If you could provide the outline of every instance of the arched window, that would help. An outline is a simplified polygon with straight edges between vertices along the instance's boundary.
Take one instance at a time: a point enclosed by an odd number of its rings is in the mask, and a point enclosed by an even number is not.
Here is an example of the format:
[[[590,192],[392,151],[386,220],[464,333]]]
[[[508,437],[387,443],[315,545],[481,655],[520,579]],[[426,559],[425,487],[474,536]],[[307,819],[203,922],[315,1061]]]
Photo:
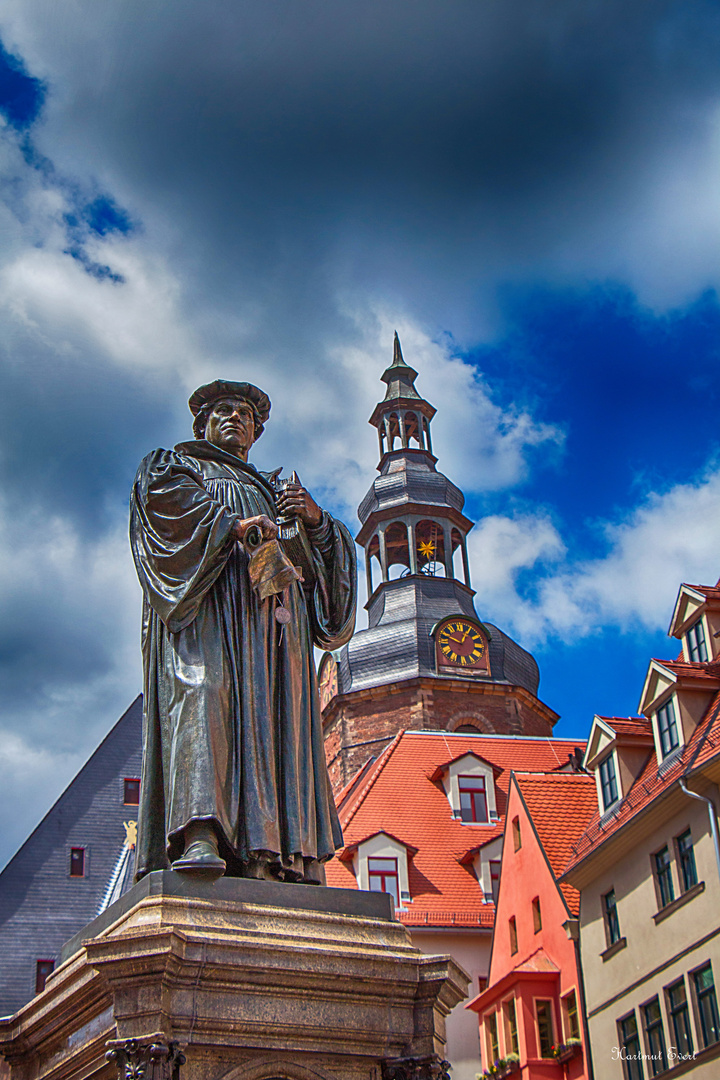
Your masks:
[[[393,522],[385,529],[385,543],[387,559],[388,577],[393,578],[399,577],[410,566],[407,527],[403,522]]]
[[[464,581],[464,571],[462,551],[462,537],[458,529],[453,528],[451,533],[453,577],[459,581]]]
[[[388,419],[389,441],[388,450],[391,451],[395,449],[395,441],[397,438],[402,447],[402,443],[400,429],[399,418],[397,413],[391,413]]]
[[[406,446],[410,446],[411,439],[417,443],[418,447],[422,447],[422,439],[417,416],[414,412],[406,412],[404,417],[405,427]]]
[[[439,523],[431,520],[423,520],[415,527],[418,568],[420,572],[431,576],[446,576],[445,564],[444,535],[442,527]]]

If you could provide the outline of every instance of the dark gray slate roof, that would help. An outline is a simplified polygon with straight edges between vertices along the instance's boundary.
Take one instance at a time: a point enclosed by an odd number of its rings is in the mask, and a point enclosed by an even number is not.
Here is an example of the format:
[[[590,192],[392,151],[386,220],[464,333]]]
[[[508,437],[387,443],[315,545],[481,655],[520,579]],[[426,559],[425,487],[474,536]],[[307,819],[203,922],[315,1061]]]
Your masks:
[[[97,915],[126,837],[123,822],[137,818],[137,807],[124,805],[124,779],[140,777],[142,729],[142,698],[137,697],[23,845],[0,874],[0,1015],[11,1015],[35,994],[36,960],[56,959],[64,943]],[[70,848],[86,847],[86,877],[69,877]]]
[[[357,514],[363,525],[371,513],[393,507],[400,507],[408,503],[419,503],[444,508],[451,507],[461,512],[465,501],[462,491],[445,476],[435,469],[434,458],[427,450],[398,450],[384,455],[382,470],[360,504]]]
[[[358,632],[337,654],[339,673],[339,693],[346,693],[421,676],[438,676],[435,661],[434,641],[430,633],[437,622],[448,616],[461,614],[477,620],[471,591],[454,579],[417,575],[388,582],[376,590],[369,607],[369,629]],[[539,670],[534,658],[500,629],[486,623],[491,636],[490,651],[491,681],[523,686],[536,695],[539,682]]]

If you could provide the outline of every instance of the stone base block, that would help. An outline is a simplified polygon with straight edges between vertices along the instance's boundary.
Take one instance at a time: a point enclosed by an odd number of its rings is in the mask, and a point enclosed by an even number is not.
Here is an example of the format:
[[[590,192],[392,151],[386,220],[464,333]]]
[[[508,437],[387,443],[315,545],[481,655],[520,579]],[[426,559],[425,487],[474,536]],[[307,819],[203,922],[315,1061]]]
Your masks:
[[[426,956],[414,948],[384,894],[228,878],[204,884],[169,871],[151,874],[66,945],[59,965],[40,994],[13,1017],[0,1020],[0,1052],[10,1065],[11,1080],[84,1080],[90,1076],[144,1080],[379,1080],[383,1074],[408,1080],[436,1080],[444,1057],[444,1019],[467,992],[468,978],[450,957]]]

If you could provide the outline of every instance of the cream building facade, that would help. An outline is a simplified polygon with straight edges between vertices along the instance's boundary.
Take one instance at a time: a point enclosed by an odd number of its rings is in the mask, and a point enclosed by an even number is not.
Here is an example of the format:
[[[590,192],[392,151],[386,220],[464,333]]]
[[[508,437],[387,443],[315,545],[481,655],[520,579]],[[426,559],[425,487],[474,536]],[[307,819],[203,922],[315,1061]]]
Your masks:
[[[719,641],[710,633],[720,601],[718,587],[682,586],[669,632],[684,644],[677,662],[651,661],[640,705],[643,715],[636,718],[594,717],[584,766],[597,777],[598,813],[576,848],[563,879],[581,891],[579,930],[589,1029],[595,1075],[603,1080],[641,1080],[663,1074],[709,1078],[720,1076],[720,1028],[717,985],[720,980],[720,854],[717,813],[720,797],[720,716]],[[692,590],[692,611],[684,600],[682,590]]]

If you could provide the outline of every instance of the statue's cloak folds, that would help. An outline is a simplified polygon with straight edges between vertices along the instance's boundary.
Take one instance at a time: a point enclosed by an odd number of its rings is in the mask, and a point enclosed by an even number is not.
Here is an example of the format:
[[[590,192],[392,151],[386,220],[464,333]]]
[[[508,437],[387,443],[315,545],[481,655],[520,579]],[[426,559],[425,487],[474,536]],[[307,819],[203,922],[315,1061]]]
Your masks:
[[[267,479],[249,464],[201,439],[149,454],[138,469],[131,500],[130,538],[143,593],[144,749],[136,865],[137,876],[165,867],[182,853],[182,829],[192,819],[214,820],[221,836],[221,853],[228,861],[228,873],[239,873],[253,852],[270,852],[304,880],[322,880],[316,861],[325,862],[343,842],[327,775],[312,646],[333,650],[348,641],[354,629],[356,597],[355,545],[347,529],[324,512],[321,525],[308,531],[316,573],[311,589],[294,581],[283,597],[292,619],[284,626],[275,619],[276,597],[259,601],[249,582],[247,555],[232,530],[238,520],[260,514],[276,517],[274,492]]]

